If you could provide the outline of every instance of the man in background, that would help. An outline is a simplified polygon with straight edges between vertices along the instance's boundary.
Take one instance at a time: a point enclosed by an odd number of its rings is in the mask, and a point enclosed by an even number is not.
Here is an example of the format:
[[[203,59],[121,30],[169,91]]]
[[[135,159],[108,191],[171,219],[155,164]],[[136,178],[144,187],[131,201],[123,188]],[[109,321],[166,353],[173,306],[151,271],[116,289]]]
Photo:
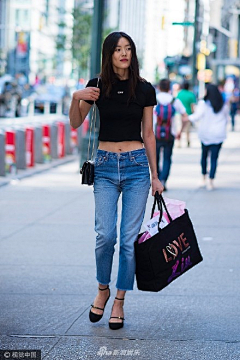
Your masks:
[[[157,162],[158,176],[164,187],[165,192],[167,189],[166,184],[169,176],[171,165],[172,159],[171,161],[172,154],[175,138],[177,135],[176,119],[175,114],[177,112],[181,114],[182,118],[182,122],[188,120],[188,119],[185,107],[179,99],[174,99],[170,91],[170,81],[167,79],[162,79],[159,84],[160,92],[156,95],[158,104],[155,109],[156,120],[155,125],[156,148]]]
[[[182,85],[180,92],[178,93],[177,98],[181,101],[185,108],[188,115],[190,115],[192,114],[194,110],[194,106],[196,103],[196,98],[193,92],[189,90],[189,84],[186,80]],[[190,133],[191,123],[189,120],[184,127],[184,132],[186,133],[187,147],[190,147]]]

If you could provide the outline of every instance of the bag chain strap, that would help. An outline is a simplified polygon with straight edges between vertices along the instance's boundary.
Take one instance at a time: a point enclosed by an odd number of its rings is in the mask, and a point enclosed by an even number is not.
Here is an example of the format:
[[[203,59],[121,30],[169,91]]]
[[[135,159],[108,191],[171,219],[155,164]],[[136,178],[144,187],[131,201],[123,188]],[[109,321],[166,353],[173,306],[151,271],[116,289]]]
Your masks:
[[[95,146],[95,140],[96,122],[96,104],[94,100],[94,102],[92,112],[90,126],[90,130],[88,146],[88,154],[87,159],[90,160],[94,159],[93,158]],[[91,158],[89,159],[90,147],[91,142],[91,138],[93,123],[94,125],[94,129],[93,136],[94,134],[93,142]],[[97,88],[99,84],[99,79],[98,77],[97,84]]]

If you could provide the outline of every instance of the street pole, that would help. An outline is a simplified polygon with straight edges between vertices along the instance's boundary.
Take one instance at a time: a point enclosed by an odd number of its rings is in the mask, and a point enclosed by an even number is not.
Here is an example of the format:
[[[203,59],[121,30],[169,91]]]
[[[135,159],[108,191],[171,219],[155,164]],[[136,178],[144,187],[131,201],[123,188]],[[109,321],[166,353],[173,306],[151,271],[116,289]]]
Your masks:
[[[92,39],[91,52],[90,73],[90,77],[93,78],[97,77],[100,71],[101,65],[101,50],[102,38],[103,20],[104,0],[94,0],[94,10],[92,22]],[[80,161],[80,168],[87,159],[88,155],[88,147],[89,137],[91,137],[91,146],[95,140],[95,150],[97,147],[97,141],[99,125],[99,115],[97,110],[96,127],[96,133],[90,134],[90,123],[92,115],[92,110],[89,115],[89,127],[86,136],[82,140],[81,152]],[[94,130],[94,125],[93,128],[92,133]],[[91,147],[90,149],[90,155],[91,153]]]
[[[196,44],[198,40],[198,26],[199,8],[199,0],[195,0],[195,6],[194,25],[194,31],[193,44],[192,63],[192,88],[193,86],[193,89],[196,84],[196,79],[197,71],[196,67],[197,53]]]
[[[99,74],[100,70],[101,56],[102,32],[103,24],[103,16],[104,4],[104,0],[94,0],[94,12],[93,16],[92,33],[92,37],[91,58],[91,63],[90,72],[91,78],[95,77]]]

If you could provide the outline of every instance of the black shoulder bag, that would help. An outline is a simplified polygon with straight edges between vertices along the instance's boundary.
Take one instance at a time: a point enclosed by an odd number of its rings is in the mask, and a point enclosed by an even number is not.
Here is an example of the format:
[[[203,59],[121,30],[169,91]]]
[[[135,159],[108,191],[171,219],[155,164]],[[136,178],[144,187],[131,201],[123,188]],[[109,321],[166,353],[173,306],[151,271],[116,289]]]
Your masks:
[[[94,101],[92,112],[90,126],[90,131],[88,145],[88,153],[87,158],[88,160],[84,162],[81,169],[80,170],[80,174],[82,175],[82,179],[81,183],[84,184],[91,186],[94,182],[94,162],[93,158],[95,145],[95,140],[96,120],[96,104]],[[93,132],[94,138],[93,136],[93,141],[91,157],[90,156],[90,151],[91,139],[92,129],[94,129]],[[97,88],[99,83],[99,79],[98,77],[97,84]]]

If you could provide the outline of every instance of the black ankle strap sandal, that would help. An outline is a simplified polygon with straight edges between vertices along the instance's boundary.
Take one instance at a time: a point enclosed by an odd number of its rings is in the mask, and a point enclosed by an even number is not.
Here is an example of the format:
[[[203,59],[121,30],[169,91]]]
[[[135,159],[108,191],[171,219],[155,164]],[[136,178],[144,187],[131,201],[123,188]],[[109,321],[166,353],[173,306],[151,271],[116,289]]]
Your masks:
[[[97,288],[101,291],[109,290],[109,295],[105,302],[104,307],[102,308],[95,306],[92,304],[91,303],[91,307],[92,308],[97,309],[103,311],[103,313],[101,314],[96,314],[91,311],[91,310],[90,308],[89,317],[90,321],[93,322],[98,322],[102,317],[105,309],[105,307],[110,297],[110,289],[108,285],[107,287],[102,289],[103,288]]]
[[[109,287],[108,285],[106,288],[102,288],[98,287],[98,288],[100,291],[104,291],[110,288]]]
[[[124,325],[124,320],[126,320],[122,317],[120,316],[116,317],[118,316],[111,316],[110,319],[120,319],[123,321],[121,322],[109,322],[109,328],[113,330],[117,330],[123,327]],[[116,300],[123,301],[126,299],[122,298],[115,297]]]

